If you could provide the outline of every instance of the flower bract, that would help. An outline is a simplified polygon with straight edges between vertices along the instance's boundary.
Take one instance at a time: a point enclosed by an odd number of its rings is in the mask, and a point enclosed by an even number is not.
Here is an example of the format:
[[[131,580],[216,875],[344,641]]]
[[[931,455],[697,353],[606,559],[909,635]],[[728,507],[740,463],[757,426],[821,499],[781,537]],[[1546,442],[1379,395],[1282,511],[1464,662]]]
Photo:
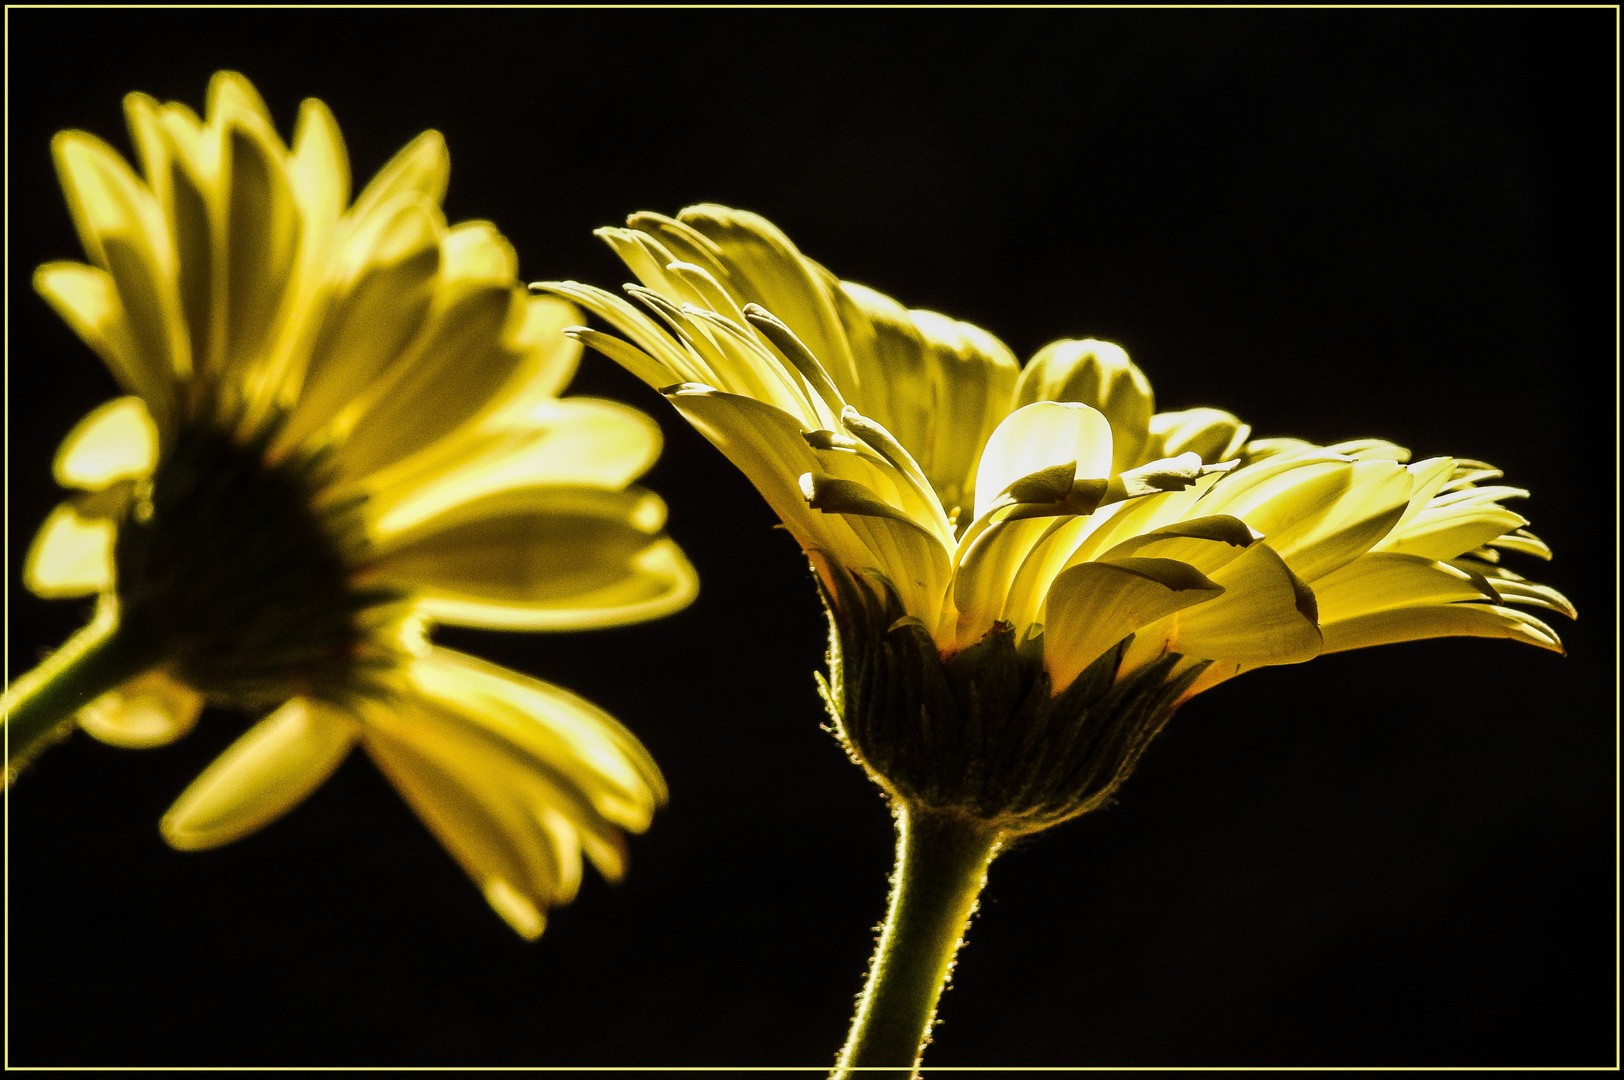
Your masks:
[[[25,583],[43,597],[101,596],[99,618],[130,648],[145,648],[138,671],[78,711],[79,725],[99,739],[123,746],[156,746],[184,734],[207,703],[265,714],[182,794],[161,825],[177,848],[206,848],[244,836],[299,803],[358,745],[363,747],[517,931],[540,934],[547,908],[574,895],[584,854],[610,879],[624,870],[622,830],[642,831],[666,793],[658,769],[636,739],[603,711],[565,690],[427,642],[433,622],[504,629],[569,630],[634,623],[680,610],[697,592],[693,569],[665,533],[662,500],[633,483],[660,453],[659,429],[641,412],[604,400],[558,397],[575,370],[580,347],[562,331],[580,318],[571,303],[520,288],[514,250],[490,222],[446,223],[441,207],[450,169],[444,140],[432,130],[411,141],[352,201],[346,148],[324,104],[305,100],[289,149],[248,80],[224,71],[210,83],[206,116],[135,93],[124,102],[140,174],[95,135],[65,130],[52,144],[59,175],[89,263],[53,262],[36,271],[35,287],[99,355],[128,394],[95,410],[68,435],[55,460],[56,479],[75,492],[48,517],[26,558]]]

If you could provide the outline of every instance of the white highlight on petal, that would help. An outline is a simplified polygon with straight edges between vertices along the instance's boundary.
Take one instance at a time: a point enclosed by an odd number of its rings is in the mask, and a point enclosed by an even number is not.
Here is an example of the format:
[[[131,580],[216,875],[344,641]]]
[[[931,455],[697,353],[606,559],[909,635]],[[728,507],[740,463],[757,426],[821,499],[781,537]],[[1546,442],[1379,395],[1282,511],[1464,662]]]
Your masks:
[[[53,463],[53,475],[61,486],[98,491],[121,479],[143,478],[152,472],[158,458],[158,431],[146,406],[140,397],[127,396],[110,401],[92,411],[72,429],[59,448]]]
[[[1075,402],[1037,402],[1018,409],[1003,420],[989,438],[977,471],[975,493],[975,515],[979,520],[1013,482],[1044,469],[1076,461],[1076,479],[1102,479],[1110,476],[1112,457],[1112,438],[1109,422],[1097,409]]]

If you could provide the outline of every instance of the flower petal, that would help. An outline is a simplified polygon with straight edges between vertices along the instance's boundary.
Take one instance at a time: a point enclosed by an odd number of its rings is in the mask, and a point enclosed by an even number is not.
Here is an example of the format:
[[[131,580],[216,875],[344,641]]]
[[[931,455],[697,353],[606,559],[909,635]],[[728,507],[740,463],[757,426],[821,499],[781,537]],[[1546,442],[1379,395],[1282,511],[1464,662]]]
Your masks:
[[[1481,577],[1450,565],[1417,556],[1387,552],[1371,552],[1314,583],[1322,624],[1328,631],[1333,624],[1362,615],[1399,608],[1500,599],[1492,586]]]
[[[393,705],[367,704],[364,737],[369,753],[483,891],[489,904],[521,935],[533,939],[544,929],[546,908],[572,898],[579,880],[581,848],[612,878],[624,868],[616,825],[641,831],[665,791],[656,768],[633,737],[600,710],[565,690],[438,648],[411,666],[412,688]]]
[[[432,319],[413,348],[393,369],[394,379],[372,392],[370,405],[351,432],[337,463],[341,478],[358,478],[399,460],[449,434],[484,411],[519,368],[523,354],[507,346],[507,341],[526,321],[528,297],[516,286],[481,285],[468,290]],[[457,286],[442,286],[441,293]]]
[[[1014,578],[1035,544],[1047,534],[1053,519],[1036,519],[996,521],[983,530],[960,556],[953,580],[953,602],[958,611],[956,643],[962,649],[977,643],[1003,616]]]
[[[116,283],[106,270],[71,262],[49,262],[36,269],[33,281],[35,289],[103,360],[120,386],[142,398],[160,424],[169,424],[174,392],[174,375],[167,365],[139,347],[133,338]]]
[[[657,496],[643,489],[617,491],[586,487],[545,486],[501,491],[450,509],[389,540],[368,572],[369,579],[404,585],[415,593],[421,610],[437,620],[464,625],[555,630],[621,625],[666,615],[687,605],[697,593],[697,576],[674,543],[660,533],[666,510]]]
[[[832,302],[830,283],[778,228],[759,215],[712,204],[687,206],[677,214],[677,220],[708,239],[728,271],[727,286],[741,302],[759,304],[785,323],[820,362],[844,392],[855,389],[858,382],[849,343]]]
[[[191,370],[189,345],[174,282],[174,254],[153,194],[136,177],[122,158],[102,141],[83,132],[64,131],[53,139],[53,150],[61,182],[90,261],[111,275],[121,302],[128,336],[140,358],[134,365],[145,371],[162,373],[169,380],[186,377]],[[167,410],[154,407],[155,415]]]
[[[1250,434],[1251,428],[1232,414],[1222,410],[1202,407],[1181,411],[1156,414],[1149,422],[1150,437],[1142,453],[1145,460],[1176,456],[1186,452],[1197,452],[1205,463],[1214,463],[1229,460],[1237,455]]]
[[[1154,412],[1154,396],[1147,378],[1120,347],[1110,342],[1090,340],[1057,340],[1041,348],[1022,370],[1016,386],[1014,401],[1017,408],[1036,401],[1081,402],[1097,409],[1110,421],[1113,447],[1112,473],[1120,473],[1151,460],[1143,454],[1149,439],[1149,425]]]
[[[158,456],[158,432],[142,399],[134,395],[108,402],[92,411],[73,428],[60,446],[53,462],[53,474],[60,485],[98,492],[120,480],[144,478],[152,472]]]
[[[470,431],[438,443],[367,478],[363,487],[368,496],[366,511],[380,540],[390,537],[456,505],[503,490],[552,484],[622,489],[651,466],[660,454],[662,439],[658,425],[643,412],[617,402],[586,398],[543,399],[506,425]]]
[[[1325,652],[1336,652],[1382,644],[1446,636],[1502,637],[1525,642],[1559,653],[1564,652],[1557,634],[1541,620],[1518,610],[1496,605],[1473,603],[1454,603],[1428,606],[1393,608],[1347,619],[1325,626]]]
[[[977,474],[983,449],[1009,412],[1020,365],[1005,344],[982,328],[931,311],[912,309],[907,314],[926,345],[931,386],[931,417],[923,443],[917,447],[901,439],[936,488],[945,510],[978,506],[983,502]],[[1002,487],[988,494],[988,501],[1002,493]],[[1072,459],[1062,458],[1044,463],[1051,466]],[[1111,453],[1107,444],[1104,457],[1108,467]]]
[[[421,133],[397,153],[376,175],[357,199],[349,214],[358,221],[367,218],[400,197],[421,197],[436,205],[443,201],[449,178],[450,166],[449,155],[443,138],[438,131],[430,130]]]
[[[181,850],[201,850],[229,843],[261,828],[296,806],[332,774],[354,745],[360,728],[351,713],[309,698],[293,698],[252,727],[196,778],[163,817],[159,828],[169,845]]]
[[[136,677],[82,707],[76,715],[79,726],[98,741],[119,747],[139,749],[162,746],[181,738],[194,727],[204,705],[202,695],[161,668],[157,668]]]
[[[353,405],[407,349],[421,331],[429,311],[440,260],[438,233],[443,226],[433,204],[403,199],[365,233],[371,239],[354,258],[359,264],[333,294],[311,352],[302,390],[278,440],[279,449],[298,445]]]
[[[1112,455],[1110,424],[1104,416],[1094,408],[1080,403],[1037,402],[1014,411],[996,427],[982,452],[975,482],[975,517],[980,518],[1015,481],[1051,467],[1074,462],[1076,479],[1107,478],[1110,474]]]
[[[1059,574],[1051,588],[1044,616],[1044,661],[1054,694],[1063,691],[1088,665],[1130,633],[1185,608],[1215,600],[1225,589],[1190,565],[1172,559],[1131,557],[1108,561],[1082,563]]]
[[[1127,671],[1165,652],[1254,666],[1297,663],[1311,659],[1321,651],[1322,639],[1313,592],[1297,578],[1267,543],[1261,541],[1211,575],[1212,580],[1226,589],[1220,597],[1186,611],[1177,612],[1135,638],[1122,662]]]
[[[53,510],[34,538],[24,562],[23,582],[30,591],[44,598],[65,598],[89,595],[111,588],[114,580],[113,545],[117,529],[111,521],[81,517],[71,502],[63,502]]]
[[[640,833],[650,824],[654,810],[668,798],[665,783],[652,757],[633,734],[602,709],[566,689],[452,650],[437,647],[410,667],[414,686],[437,702],[456,710],[463,721],[487,736],[500,739],[538,765],[557,772],[586,797],[594,811],[621,828]]]

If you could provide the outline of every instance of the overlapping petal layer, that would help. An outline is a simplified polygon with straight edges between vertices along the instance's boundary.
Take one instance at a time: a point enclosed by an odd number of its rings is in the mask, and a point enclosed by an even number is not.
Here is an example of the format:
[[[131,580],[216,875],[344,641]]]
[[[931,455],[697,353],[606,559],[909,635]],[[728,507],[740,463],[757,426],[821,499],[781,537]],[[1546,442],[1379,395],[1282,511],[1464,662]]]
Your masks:
[[[1437,458],[1409,465],[1406,450],[1375,439],[1322,448],[1295,440],[1255,440],[1236,417],[1211,407],[1156,413],[1150,383],[1118,346],[1094,340],[1054,342],[1019,370],[1007,348],[985,331],[931,312],[911,310],[867,287],[837,280],[759,215],[703,204],[670,217],[639,212],[624,227],[598,231],[640,281],[626,289],[642,307],[578,282],[543,283],[535,288],[575,301],[624,337],[582,327],[567,331],[666,393],[682,414],[746,473],[819,567],[831,597],[841,595],[830,565],[888,584],[948,658],[1007,625],[1021,642],[1041,636],[1053,693],[1060,694],[1089,664],[1131,634],[1118,679],[1168,653],[1211,663],[1190,693],[1254,667],[1304,661],[1323,651],[1445,634],[1505,636],[1559,649],[1555,632],[1511,603],[1572,612],[1561,594],[1512,576],[1491,578],[1499,549],[1550,554],[1501,501],[1526,492],[1482,483],[1500,475],[1483,463]]]

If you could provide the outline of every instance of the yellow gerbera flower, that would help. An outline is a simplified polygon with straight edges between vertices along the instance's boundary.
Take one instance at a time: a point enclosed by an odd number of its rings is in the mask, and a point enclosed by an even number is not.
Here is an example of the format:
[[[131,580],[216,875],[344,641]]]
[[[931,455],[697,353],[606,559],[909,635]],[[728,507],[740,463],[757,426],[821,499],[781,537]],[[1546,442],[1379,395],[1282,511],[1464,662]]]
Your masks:
[[[832,622],[828,703],[844,744],[894,800],[902,835],[894,909],[844,1065],[898,1065],[914,1060],[935,996],[905,997],[915,1013],[898,1021],[896,986],[939,987],[991,856],[1005,838],[1041,829],[1107,802],[1178,703],[1252,667],[1301,662],[1323,652],[1440,635],[1504,636],[1561,651],[1553,630],[1512,603],[1573,613],[1564,597],[1497,565],[1500,550],[1550,555],[1501,501],[1527,492],[1487,483],[1501,474],[1478,462],[1439,457],[1410,464],[1407,450],[1375,439],[1322,448],[1290,440],[1248,441],[1249,428],[1218,409],[1156,414],[1150,383],[1119,347],[1100,341],[1055,341],[1023,367],[986,331],[835,278],[759,215],[703,204],[671,218],[645,212],[600,233],[642,283],[626,289],[654,315],[597,288],[570,282],[540,286],[576,301],[626,337],[578,327],[568,331],[654,386],[751,479],[805,550],[819,574]],[[898,912],[936,902],[951,933],[933,943],[897,944],[898,924],[932,919]],[[921,873],[937,883],[899,901]]]
[[[163,819],[162,833],[177,848],[206,848],[244,836],[296,805],[361,744],[519,933],[536,937],[549,907],[574,895],[583,852],[611,879],[624,869],[620,830],[642,831],[666,793],[658,769],[633,736],[598,708],[562,689],[426,643],[430,623],[558,631],[636,622],[679,610],[696,595],[694,571],[662,529],[666,510],[655,494],[630,484],[660,453],[659,429],[641,412],[604,400],[555,397],[573,375],[580,347],[561,332],[579,316],[567,301],[525,295],[511,246],[488,221],[447,226],[440,208],[450,167],[441,135],[429,130],[397,154],[350,205],[347,154],[332,115],[319,100],[303,102],[291,151],[279,140],[260,96],[243,76],[223,71],[210,82],[206,122],[185,106],[132,93],[124,103],[144,178],[96,136],[66,130],[52,149],[89,262],[40,266],[35,287],[104,359],[128,394],[95,410],[70,433],[55,458],[55,477],[76,493],[50,515],[26,557],[25,583],[43,597],[101,596],[94,624],[6,693],[9,764],[15,766],[72,716],[94,737],[122,746],[157,746],[185,734],[206,702],[269,712],[195,781]]]

